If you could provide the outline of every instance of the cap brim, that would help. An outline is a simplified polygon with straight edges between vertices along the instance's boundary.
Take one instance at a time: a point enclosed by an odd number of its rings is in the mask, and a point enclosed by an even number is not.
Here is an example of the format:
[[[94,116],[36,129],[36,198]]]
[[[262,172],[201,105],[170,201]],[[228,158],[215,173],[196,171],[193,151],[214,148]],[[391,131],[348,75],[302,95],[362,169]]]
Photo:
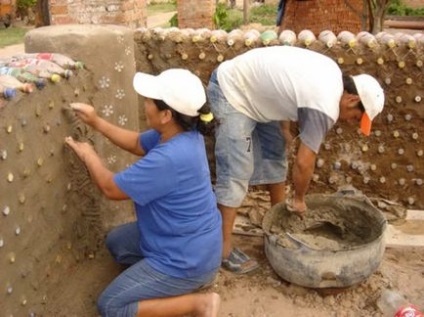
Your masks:
[[[360,129],[361,131],[364,135],[369,136],[371,132],[371,130],[372,122],[367,114],[367,113],[364,112],[361,119],[360,124]]]
[[[159,82],[158,78],[159,77],[144,73],[136,73],[133,79],[133,86],[136,92],[141,95],[148,98],[153,99],[162,100],[161,91],[161,86]]]

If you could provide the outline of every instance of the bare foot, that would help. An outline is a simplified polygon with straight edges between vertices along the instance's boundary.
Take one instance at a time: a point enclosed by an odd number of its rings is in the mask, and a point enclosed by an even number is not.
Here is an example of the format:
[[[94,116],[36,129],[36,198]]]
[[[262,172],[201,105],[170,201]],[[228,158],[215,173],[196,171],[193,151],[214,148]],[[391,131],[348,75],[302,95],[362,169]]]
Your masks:
[[[206,294],[203,294],[203,303],[201,311],[195,316],[197,317],[217,317],[220,305],[220,296],[216,293],[210,293]]]

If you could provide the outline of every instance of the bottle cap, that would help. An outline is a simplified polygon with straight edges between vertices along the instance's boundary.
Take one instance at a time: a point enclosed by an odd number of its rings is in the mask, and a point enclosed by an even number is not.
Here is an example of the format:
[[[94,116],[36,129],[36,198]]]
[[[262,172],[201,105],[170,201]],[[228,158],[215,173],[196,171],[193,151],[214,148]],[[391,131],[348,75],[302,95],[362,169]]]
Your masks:
[[[73,72],[70,70],[66,69],[64,75],[65,78],[69,78],[69,77],[73,76]]]
[[[83,69],[84,67],[84,63],[80,61],[77,61],[75,64],[75,68],[78,69]]]
[[[38,79],[35,83],[35,84],[37,88],[37,89],[41,90],[42,89],[46,86],[46,81],[43,79]]]
[[[53,74],[50,79],[51,79],[52,82],[56,83],[60,82],[61,78],[60,75],[56,74]]]
[[[27,83],[23,85],[23,89],[21,89],[25,92],[29,93],[33,92],[33,85],[29,83]]]
[[[3,94],[6,99],[10,99],[16,96],[16,89],[12,88],[6,88],[3,92]]]

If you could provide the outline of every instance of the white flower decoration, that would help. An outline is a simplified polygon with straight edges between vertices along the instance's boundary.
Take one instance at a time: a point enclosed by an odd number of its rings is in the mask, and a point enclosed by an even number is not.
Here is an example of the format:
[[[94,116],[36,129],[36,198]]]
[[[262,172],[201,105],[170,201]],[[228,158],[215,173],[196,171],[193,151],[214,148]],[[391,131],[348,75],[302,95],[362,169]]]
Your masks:
[[[115,65],[115,67],[114,67],[116,71],[121,72],[122,72],[122,71],[124,67],[123,63],[120,61],[121,62],[116,62]]]
[[[113,106],[111,105],[105,105],[103,108],[102,112],[104,116],[108,117],[114,113]]]
[[[128,120],[128,118],[124,115],[120,115],[118,118],[118,124],[122,126],[126,125],[126,124]]]
[[[107,160],[108,164],[112,165],[112,164],[116,163],[117,159],[118,158],[114,155],[113,155],[107,158]]]
[[[123,35],[119,35],[117,38],[118,43],[122,44],[124,41],[124,36]]]
[[[103,75],[99,81],[99,85],[101,89],[104,89],[109,87],[110,85],[110,79],[105,76],[104,77]]]
[[[130,47],[127,46],[125,49],[125,53],[127,56],[131,54],[131,50]]]
[[[115,96],[116,98],[121,100],[122,99],[125,97],[125,94],[123,89],[118,89]]]

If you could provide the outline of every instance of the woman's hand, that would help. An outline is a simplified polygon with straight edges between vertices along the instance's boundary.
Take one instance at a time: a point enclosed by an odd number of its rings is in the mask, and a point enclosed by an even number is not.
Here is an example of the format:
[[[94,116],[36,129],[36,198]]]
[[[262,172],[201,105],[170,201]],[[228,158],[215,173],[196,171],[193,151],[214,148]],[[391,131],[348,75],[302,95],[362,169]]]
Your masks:
[[[71,103],[70,105],[71,109],[73,109],[77,116],[85,123],[93,127],[95,123],[97,118],[98,118],[95,110],[93,106],[87,104],[81,103]]]
[[[94,149],[90,144],[83,142],[79,142],[75,141],[72,137],[66,137],[65,139],[65,143],[75,152],[80,159],[81,161],[86,162],[87,157],[93,155],[97,156],[97,154]]]

